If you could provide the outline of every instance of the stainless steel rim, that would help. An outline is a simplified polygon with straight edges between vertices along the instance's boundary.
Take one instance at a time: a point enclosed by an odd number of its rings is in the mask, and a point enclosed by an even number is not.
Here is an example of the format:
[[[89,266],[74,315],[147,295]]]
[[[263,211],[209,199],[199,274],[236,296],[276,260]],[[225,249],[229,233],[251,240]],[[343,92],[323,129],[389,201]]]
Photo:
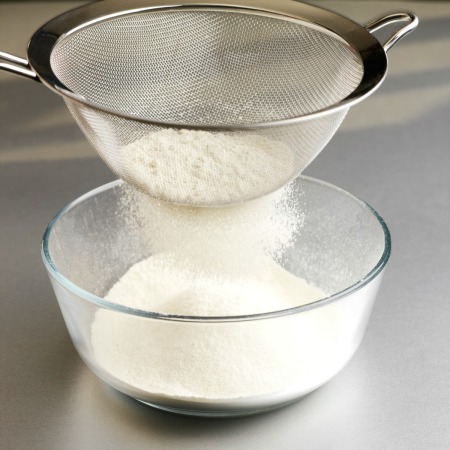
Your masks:
[[[77,102],[94,109],[127,119],[156,125],[180,128],[233,130],[240,129],[253,129],[289,125],[319,118],[348,108],[370,95],[381,83],[386,75],[387,67],[386,51],[368,29],[346,18],[328,10],[290,0],[279,0],[275,2],[268,0],[242,0],[238,3],[232,0],[222,0],[217,3],[205,0],[188,1],[164,0],[128,0],[125,7],[123,0],[110,0],[108,1],[89,4],[67,12],[51,20],[34,33],[30,41],[28,51],[28,59],[30,66],[40,81],[67,100]],[[191,9],[210,8],[226,10],[230,9],[257,14],[270,15],[284,20],[297,21],[330,34],[346,43],[360,56],[364,74],[357,88],[346,98],[331,106],[305,115],[276,121],[238,125],[234,124],[208,126],[155,121],[113,110],[89,101],[69,90],[53,73],[50,62],[51,55],[54,47],[60,39],[87,27],[121,16],[154,10],[181,9]]]

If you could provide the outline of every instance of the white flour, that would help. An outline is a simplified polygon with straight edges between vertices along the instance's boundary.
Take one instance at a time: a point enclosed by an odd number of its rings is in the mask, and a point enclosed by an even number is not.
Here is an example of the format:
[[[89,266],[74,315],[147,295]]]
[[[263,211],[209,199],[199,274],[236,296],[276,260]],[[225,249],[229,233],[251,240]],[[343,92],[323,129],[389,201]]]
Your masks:
[[[301,194],[288,186],[270,195],[244,204],[231,206],[224,208],[205,208],[183,207],[155,200],[131,188],[127,190],[125,201],[125,215],[139,220],[139,226],[136,232],[141,236],[149,254],[158,254],[163,252],[174,253],[188,260],[191,267],[195,266],[202,272],[208,271],[211,275],[232,278],[249,271],[254,274],[260,270],[259,266],[264,265],[268,259],[260,257],[266,255],[279,262],[284,250],[292,244],[297,230],[303,222],[303,217],[297,204]]]
[[[327,342],[334,333],[335,325],[330,315],[304,314],[250,322],[212,323],[208,324],[140,319],[107,310],[99,310],[92,326],[92,343],[97,363],[116,378],[148,393],[187,400],[226,400],[273,394],[298,385],[313,386],[320,381],[320,373],[335,357]],[[265,272],[236,282],[215,283],[212,279],[199,277],[185,269],[185,261],[174,260],[171,254],[161,254],[134,265],[111,290],[107,298],[111,301],[132,307],[174,314],[209,316],[226,316],[280,310],[324,297],[324,293],[290,274],[273,261]]]
[[[286,145],[257,134],[230,134],[181,129],[165,129],[144,136],[121,149],[123,168],[128,175],[121,176],[141,190],[153,197],[181,204],[190,204],[198,206],[221,205],[241,202],[260,197],[285,185],[294,175],[294,156]]]
[[[187,208],[162,203],[134,191],[127,193],[128,213],[139,216],[143,240],[152,256],[132,266],[111,289],[106,298],[113,302],[133,308],[169,314],[197,316],[234,316],[282,310],[323,298],[325,293],[286,271],[274,260],[279,259],[281,251],[292,243],[295,230],[301,225],[302,219],[289,205],[293,195],[287,188],[270,196],[239,206],[214,209]],[[123,382],[153,395],[197,401],[227,400],[274,394],[299,385],[306,387],[316,386],[325,367],[336,359],[336,318],[322,311],[318,315],[316,310],[299,315],[290,315],[268,320],[215,323],[206,323],[146,319],[101,309],[96,314],[91,330],[92,346],[96,361],[104,370]]]

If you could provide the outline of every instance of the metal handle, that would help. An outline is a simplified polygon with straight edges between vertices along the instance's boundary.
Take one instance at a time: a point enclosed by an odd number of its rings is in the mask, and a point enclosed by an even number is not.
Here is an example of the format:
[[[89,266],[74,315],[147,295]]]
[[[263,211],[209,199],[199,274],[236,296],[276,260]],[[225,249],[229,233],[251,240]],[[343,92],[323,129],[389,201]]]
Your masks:
[[[0,69],[14,73],[34,80],[39,82],[39,80],[36,74],[31,68],[27,60],[4,52],[0,52]]]
[[[416,28],[419,22],[418,18],[415,14],[411,13],[396,13],[374,20],[365,27],[371,34],[387,25],[398,22],[410,22],[404,26],[400,29],[394,34],[384,43],[383,47],[386,52],[396,44],[400,40]]]

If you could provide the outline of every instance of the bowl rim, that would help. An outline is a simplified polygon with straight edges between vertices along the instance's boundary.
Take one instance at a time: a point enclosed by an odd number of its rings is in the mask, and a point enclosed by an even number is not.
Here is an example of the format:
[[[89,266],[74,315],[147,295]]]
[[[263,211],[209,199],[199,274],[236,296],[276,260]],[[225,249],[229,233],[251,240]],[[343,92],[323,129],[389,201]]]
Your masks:
[[[390,232],[385,222],[373,207],[364,201],[350,193],[330,183],[311,177],[302,175],[299,178],[307,182],[320,185],[348,197],[368,210],[375,218],[383,230],[384,236],[384,249],[380,258],[373,268],[362,278],[357,282],[338,292],[318,300],[302,305],[275,311],[253,314],[230,316],[196,316],[168,314],[132,308],[109,301],[82,288],[60,273],[50,255],[49,244],[52,231],[59,219],[72,209],[90,198],[110,189],[117,187],[125,183],[123,180],[115,180],[91,190],[77,198],[58,211],[46,228],[42,239],[41,250],[41,255],[48,274],[65,288],[81,298],[99,307],[127,314],[160,320],[194,322],[235,322],[266,319],[300,313],[324,306],[343,298],[361,289],[377,277],[384,269],[389,259],[391,252],[391,237]]]

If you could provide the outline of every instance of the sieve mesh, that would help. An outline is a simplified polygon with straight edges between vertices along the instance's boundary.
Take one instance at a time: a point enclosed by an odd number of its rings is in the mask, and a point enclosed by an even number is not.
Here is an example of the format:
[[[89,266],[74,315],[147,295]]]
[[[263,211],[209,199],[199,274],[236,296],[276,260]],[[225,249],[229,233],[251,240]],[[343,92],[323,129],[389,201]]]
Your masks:
[[[272,192],[296,177],[325,146],[339,126],[348,110],[339,109],[317,118],[274,126],[271,122],[300,117],[334,105],[352,93],[362,80],[363,68],[360,55],[339,37],[310,24],[260,12],[229,9],[184,7],[140,12],[103,20],[67,34],[56,43],[50,59],[53,72],[66,87],[89,102],[108,109],[110,113],[67,98],[66,103],[81,128],[107,165],[121,178],[151,196],[185,205],[218,206],[250,200]],[[223,127],[214,131],[166,132],[171,123],[185,124],[183,128],[196,127]],[[186,139],[195,144],[202,143],[203,149],[185,147]],[[219,141],[226,145],[212,150],[208,147]],[[253,129],[238,126],[259,124]],[[185,172],[192,175],[190,184]],[[207,169],[195,170],[200,164]],[[162,142],[154,140],[162,135]]]
[[[143,117],[149,120],[211,125],[266,122],[304,115],[332,105],[346,97],[356,88],[362,78],[362,64],[358,54],[338,38],[299,22],[293,22],[265,15],[236,12],[237,11],[174,9],[167,11],[153,11],[125,16],[99,23],[67,36],[56,45],[51,56],[52,69],[61,82],[74,92],[95,103],[119,112]]]

